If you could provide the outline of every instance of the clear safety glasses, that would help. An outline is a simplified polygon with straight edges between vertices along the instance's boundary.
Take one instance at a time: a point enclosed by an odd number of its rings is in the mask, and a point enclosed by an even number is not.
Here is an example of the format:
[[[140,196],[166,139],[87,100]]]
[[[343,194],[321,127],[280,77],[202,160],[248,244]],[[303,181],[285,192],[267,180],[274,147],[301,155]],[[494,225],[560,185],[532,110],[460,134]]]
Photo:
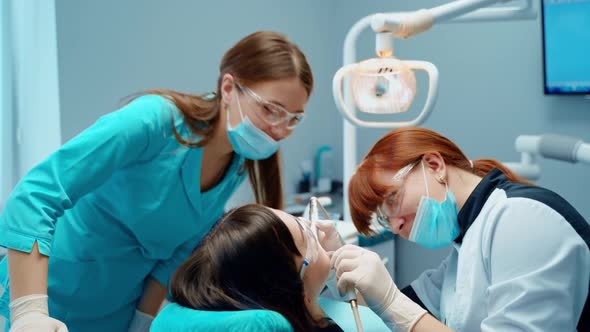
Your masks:
[[[319,241],[317,235],[317,230],[313,230],[311,222],[299,217],[294,217],[300,227],[306,246],[306,250],[304,254],[304,258],[303,265],[300,271],[300,277],[303,279],[304,274],[307,267],[311,262],[315,262],[317,260],[319,253]]]
[[[376,212],[377,222],[383,227],[390,230],[389,218],[397,216],[400,211],[405,190],[405,180],[410,171],[422,160],[420,159],[400,169],[393,177],[393,185],[398,188],[387,195],[387,196],[380,206],[378,206]]]
[[[288,111],[283,107],[274,103],[268,101],[263,98],[247,87],[240,84],[236,83],[237,88],[249,96],[260,106],[257,114],[269,125],[276,126],[286,123],[286,128],[290,130],[294,129],[303,119],[304,115],[302,112],[298,113],[292,113]]]

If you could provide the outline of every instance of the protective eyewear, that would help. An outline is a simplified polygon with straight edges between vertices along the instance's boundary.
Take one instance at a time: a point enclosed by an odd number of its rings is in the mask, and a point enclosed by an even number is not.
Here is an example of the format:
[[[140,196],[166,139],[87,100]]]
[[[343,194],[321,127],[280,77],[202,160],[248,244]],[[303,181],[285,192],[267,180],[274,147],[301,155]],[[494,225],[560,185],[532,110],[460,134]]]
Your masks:
[[[303,119],[305,115],[301,112],[297,113],[292,113],[288,111],[283,107],[274,103],[268,101],[254,92],[254,91],[243,85],[236,83],[237,88],[252,98],[260,107],[258,114],[268,125],[277,126],[286,123],[286,128],[290,130],[294,129]]]
[[[311,229],[316,225],[312,225],[311,222],[299,217],[294,217],[300,227],[306,246],[306,251],[304,254],[304,258],[303,265],[300,271],[300,276],[302,279],[307,267],[311,262],[315,262],[317,260],[319,253],[319,241],[317,235],[317,230]]]
[[[420,159],[400,169],[393,177],[393,183],[398,189],[390,192],[375,212],[377,221],[381,226],[387,229],[390,229],[389,218],[399,215],[405,191],[405,180],[410,171],[422,160]]]

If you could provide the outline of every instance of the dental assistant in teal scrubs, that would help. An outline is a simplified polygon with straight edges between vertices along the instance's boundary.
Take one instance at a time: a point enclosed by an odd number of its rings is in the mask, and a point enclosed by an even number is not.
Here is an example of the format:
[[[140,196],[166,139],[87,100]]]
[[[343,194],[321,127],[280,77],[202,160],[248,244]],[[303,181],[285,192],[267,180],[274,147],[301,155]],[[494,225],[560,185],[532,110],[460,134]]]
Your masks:
[[[0,262],[0,315],[6,318],[5,332],[43,332],[146,331],[165,298],[170,275],[185,260],[223,212],[225,203],[244,178],[248,175],[258,202],[279,209],[283,201],[278,147],[281,141],[290,135],[301,120],[313,86],[312,72],[304,54],[283,35],[262,30],[245,37],[227,51],[222,60],[216,92],[210,94],[194,95],[165,90],[149,91],[118,110],[102,117],[93,125],[68,142],[29,172],[14,189],[0,216],[0,245],[8,248],[8,256]]]

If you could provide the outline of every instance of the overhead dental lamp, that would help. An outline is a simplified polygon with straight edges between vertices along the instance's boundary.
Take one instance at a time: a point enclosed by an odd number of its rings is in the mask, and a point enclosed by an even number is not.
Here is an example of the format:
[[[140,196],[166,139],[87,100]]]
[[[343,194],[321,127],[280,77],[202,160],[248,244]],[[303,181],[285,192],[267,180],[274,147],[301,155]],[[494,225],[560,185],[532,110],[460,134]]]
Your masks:
[[[424,121],[432,110],[437,96],[438,76],[438,70],[432,63],[424,61],[409,60],[401,60],[393,57],[393,35],[388,32],[377,32],[376,37],[376,52],[378,57],[347,65],[338,70],[334,77],[333,84],[333,91],[336,102],[340,110],[347,119],[357,125],[371,127],[390,127],[388,123],[362,121],[355,117],[353,112],[346,106],[342,90],[343,79],[349,76],[350,91],[356,108],[362,112],[376,114],[394,114],[408,111],[414,100],[416,93],[416,81],[414,70],[423,70],[428,74],[430,83],[426,102],[420,115],[414,120],[400,125],[416,125]]]
[[[525,19],[536,19],[536,13],[533,9],[531,0],[526,0],[524,5],[520,7],[489,8],[475,11],[476,9],[497,3],[510,2],[505,0],[458,0],[430,9],[422,9],[414,12],[398,13],[382,13],[369,16],[358,22],[350,31],[345,42],[345,65],[336,72],[333,79],[333,93],[336,105],[345,118],[353,125],[377,128],[392,128],[418,125],[424,122],[431,113],[436,101],[438,88],[438,71],[435,65],[427,61],[407,60],[399,59],[394,56],[393,38],[407,38],[428,30],[436,23],[470,21]],[[428,91],[425,103],[419,115],[413,120],[400,122],[364,121],[355,116],[355,110],[372,114],[395,114],[408,111],[412,105],[417,91],[415,74],[416,70],[426,71],[429,79]],[[361,29],[369,23],[375,34],[375,47],[376,57],[356,63],[347,60],[354,57],[354,41]],[[348,87],[343,83],[348,79]]]

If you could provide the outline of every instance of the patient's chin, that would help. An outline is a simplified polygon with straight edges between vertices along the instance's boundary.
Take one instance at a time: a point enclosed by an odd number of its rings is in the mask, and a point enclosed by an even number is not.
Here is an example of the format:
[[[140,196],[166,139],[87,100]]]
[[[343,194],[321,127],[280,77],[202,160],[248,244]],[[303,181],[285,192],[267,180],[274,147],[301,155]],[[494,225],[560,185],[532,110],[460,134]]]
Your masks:
[[[320,254],[320,255],[317,261],[314,261],[308,268],[305,273],[304,282],[305,291],[307,295],[313,298],[317,299],[322,291],[327,280],[330,274],[330,260],[327,254],[324,252]]]
[[[313,284],[308,283],[303,287],[305,287],[306,301],[309,300],[313,302],[317,302],[318,299],[320,294],[323,287],[324,286],[314,282]]]
[[[314,320],[319,320],[326,316],[325,315],[318,302],[318,298],[311,298],[306,296],[306,300],[305,300],[307,308]]]

